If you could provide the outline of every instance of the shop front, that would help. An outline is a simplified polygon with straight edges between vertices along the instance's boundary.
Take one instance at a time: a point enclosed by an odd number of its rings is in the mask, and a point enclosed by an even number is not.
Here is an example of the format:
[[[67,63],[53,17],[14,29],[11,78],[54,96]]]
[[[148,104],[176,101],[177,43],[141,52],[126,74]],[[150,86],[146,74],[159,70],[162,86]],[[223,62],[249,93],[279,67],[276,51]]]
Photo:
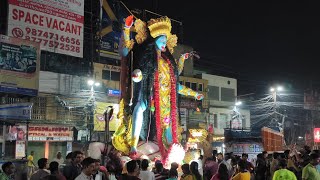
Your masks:
[[[57,125],[44,126],[38,125],[30,125],[28,129],[28,143],[26,144],[27,148],[27,150],[28,156],[32,150],[33,151],[35,152],[34,159],[36,163],[38,159],[39,159],[43,157],[48,158],[50,162],[52,159],[56,157],[57,152],[59,151],[62,153],[63,157],[65,157],[67,153],[72,151],[73,132],[72,127],[69,127]]]

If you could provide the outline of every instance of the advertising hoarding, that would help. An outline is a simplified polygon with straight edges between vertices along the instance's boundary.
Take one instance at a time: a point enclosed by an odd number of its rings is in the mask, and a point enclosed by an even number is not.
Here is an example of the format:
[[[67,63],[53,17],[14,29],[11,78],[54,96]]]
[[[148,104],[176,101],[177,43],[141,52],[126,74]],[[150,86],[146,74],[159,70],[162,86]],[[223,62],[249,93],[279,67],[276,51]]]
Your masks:
[[[105,131],[105,116],[104,114],[107,109],[109,106],[113,107],[113,114],[109,121],[109,131],[114,131],[119,127],[121,122],[117,117],[117,115],[119,111],[119,106],[120,105],[116,104],[101,102],[95,102],[96,110],[95,108],[94,119],[94,131]]]
[[[84,0],[62,0],[58,1],[54,0],[9,0],[8,30],[8,36],[29,40],[40,43],[42,50],[79,57],[83,57],[83,39],[84,17]]]
[[[0,35],[0,92],[20,94],[34,96],[38,94],[39,81],[40,55],[40,48],[39,43],[34,42],[16,38],[10,37],[4,35]]]
[[[101,46],[100,50],[101,54],[118,55],[119,55],[118,49],[119,47],[121,37],[122,27],[124,23],[124,19],[131,14],[129,14],[129,13],[122,4],[116,4],[116,2],[109,2],[106,0],[101,0],[103,1],[102,12],[102,22],[101,20],[102,25],[101,36],[102,36],[101,41]]]

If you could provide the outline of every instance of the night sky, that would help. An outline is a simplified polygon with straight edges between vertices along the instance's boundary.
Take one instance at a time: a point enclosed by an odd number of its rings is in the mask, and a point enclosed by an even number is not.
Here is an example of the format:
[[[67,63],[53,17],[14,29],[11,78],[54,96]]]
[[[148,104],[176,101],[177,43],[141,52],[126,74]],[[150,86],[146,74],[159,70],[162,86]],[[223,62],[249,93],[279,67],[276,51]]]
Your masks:
[[[312,4],[305,1],[302,3],[285,2],[281,3],[274,3],[267,1],[264,3],[258,3],[254,1],[239,1],[235,0],[219,1],[178,1],[170,0],[154,1],[146,0],[136,1],[128,0],[123,2],[131,9],[136,8],[143,9],[147,9],[183,22],[183,30],[184,44],[191,46],[200,53],[201,59],[195,63],[196,67],[201,68],[212,67],[212,74],[222,75],[238,79],[238,94],[244,94],[253,92],[260,93],[267,92],[272,84],[279,83],[284,85],[288,88],[294,90],[302,90],[309,86],[311,83],[319,85],[320,75],[319,69],[317,65],[320,58],[319,52],[320,48],[320,16],[317,4]]]

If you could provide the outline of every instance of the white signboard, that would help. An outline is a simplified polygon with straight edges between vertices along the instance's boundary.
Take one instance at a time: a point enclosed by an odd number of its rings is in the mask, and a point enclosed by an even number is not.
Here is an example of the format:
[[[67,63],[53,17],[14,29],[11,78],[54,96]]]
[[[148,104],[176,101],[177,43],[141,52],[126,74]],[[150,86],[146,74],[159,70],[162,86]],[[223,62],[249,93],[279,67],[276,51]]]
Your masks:
[[[42,50],[79,57],[83,57],[83,45],[84,11],[84,0],[22,0],[9,0],[8,32],[9,36],[25,39],[40,43]]]

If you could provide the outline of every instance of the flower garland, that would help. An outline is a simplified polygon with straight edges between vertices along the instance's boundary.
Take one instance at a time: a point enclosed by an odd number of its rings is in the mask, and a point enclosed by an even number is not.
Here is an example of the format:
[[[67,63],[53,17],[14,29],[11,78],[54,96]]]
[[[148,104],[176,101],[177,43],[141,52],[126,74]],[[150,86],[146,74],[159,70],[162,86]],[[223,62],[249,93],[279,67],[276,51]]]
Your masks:
[[[168,58],[167,60],[166,60],[170,68],[170,72],[171,90],[170,94],[171,98],[171,113],[172,133],[173,143],[178,143],[177,134],[177,116],[176,95],[177,97],[176,90],[176,80],[173,68]]]
[[[160,107],[160,96],[159,89],[160,91],[159,76],[159,72],[157,71],[155,72],[154,85],[154,97],[155,109],[155,113],[157,137],[158,144],[160,152],[162,156],[162,158],[165,154],[166,153],[165,150],[162,140],[162,129],[161,124]]]

